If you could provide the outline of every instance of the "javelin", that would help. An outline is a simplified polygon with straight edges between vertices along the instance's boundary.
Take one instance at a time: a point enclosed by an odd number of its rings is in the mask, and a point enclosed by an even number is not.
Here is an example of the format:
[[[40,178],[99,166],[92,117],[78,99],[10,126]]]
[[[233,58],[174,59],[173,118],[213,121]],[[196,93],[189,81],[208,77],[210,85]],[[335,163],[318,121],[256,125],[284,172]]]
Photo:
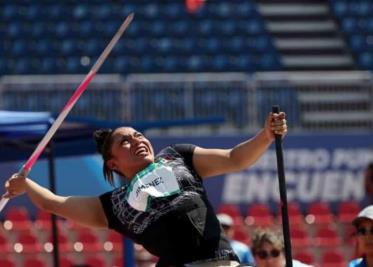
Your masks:
[[[89,72],[84,79],[77,88],[47,132],[25,164],[21,168],[18,173],[26,178],[32,167],[39,157],[43,152],[45,148],[68,114],[94,77],[120,38],[123,34],[126,29],[133,19],[134,15],[133,13],[130,13],[120,27],[104,50],[99,57]],[[9,198],[2,198],[0,201],[0,212],[1,212],[9,200]]]

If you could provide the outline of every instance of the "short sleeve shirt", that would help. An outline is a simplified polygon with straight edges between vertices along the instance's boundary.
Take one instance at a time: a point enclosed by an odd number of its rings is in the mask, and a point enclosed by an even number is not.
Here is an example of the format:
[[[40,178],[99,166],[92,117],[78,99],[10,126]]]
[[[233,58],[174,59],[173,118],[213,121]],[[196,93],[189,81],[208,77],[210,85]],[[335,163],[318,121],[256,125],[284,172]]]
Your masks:
[[[166,263],[157,266],[175,265],[203,260],[224,259],[236,259],[229,243],[222,233],[219,222],[216,217],[212,207],[207,198],[206,192],[201,179],[193,167],[192,158],[195,146],[191,145],[175,145],[164,148],[155,158],[155,162],[140,172],[131,180],[129,184],[99,196],[109,223],[109,227],[127,236],[135,242],[142,244],[149,252],[160,257],[160,262]]]

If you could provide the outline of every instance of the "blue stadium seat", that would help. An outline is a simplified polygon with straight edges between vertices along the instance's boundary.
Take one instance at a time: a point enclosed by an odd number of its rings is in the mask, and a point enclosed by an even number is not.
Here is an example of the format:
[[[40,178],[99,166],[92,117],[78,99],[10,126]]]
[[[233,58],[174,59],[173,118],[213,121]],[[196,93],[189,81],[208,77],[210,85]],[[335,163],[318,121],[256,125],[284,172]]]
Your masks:
[[[186,12],[185,7],[183,2],[178,2],[174,1],[176,2],[168,2],[165,6],[164,4],[161,10],[160,9],[161,13],[160,16],[165,18],[166,19],[177,19],[186,15]]]
[[[86,19],[90,17],[89,6],[83,4],[79,4],[75,6],[72,11],[73,17],[75,20],[79,20]],[[91,16],[92,14],[93,16],[97,13],[96,12],[92,12]]]
[[[64,60],[66,60],[65,67],[66,65],[66,73],[70,73],[72,74],[76,73],[80,73],[81,68],[80,59],[81,58],[75,57],[68,57]]]
[[[219,53],[220,49],[222,48],[221,44],[221,40],[219,38],[211,37],[212,38],[203,39],[199,41],[200,47],[203,50],[207,53],[212,54]]]
[[[190,57],[189,56],[186,62],[186,66],[188,71],[194,72],[203,71],[204,69],[205,64],[205,60],[201,57],[203,56],[194,55]]]
[[[171,55],[167,55],[167,56],[163,58],[163,62],[161,67],[163,71],[168,72],[174,72],[178,70],[180,66],[179,61],[177,57]]]
[[[201,21],[196,25],[197,29],[197,31],[200,35],[209,36],[207,35],[212,35],[214,31],[214,22],[211,20],[206,20],[206,19]]]
[[[90,6],[90,12],[89,14],[92,19],[96,20],[105,20],[112,17],[113,13],[112,10],[111,5],[100,4],[98,5]]]
[[[251,72],[255,70],[255,67],[251,55],[245,54],[247,55],[243,55],[236,57],[233,63],[234,68],[236,71],[240,71]]]
[[[21,23],[17,21],[12,21],[14,22],[10,22],[7,26],[7,34],[11,37],[15,39],[21,39],[23,37],[24,29],[22,23]]]
[[[56,59],[51,57],[43,57],[41,61],[40,73],[45,74],[52,74],[57,73],[58,67]]]
[[[217,72],[223,71],[225,70],[229,63],[229,58],[227,56],[223,55],[215,55],[217,56],[213,57],[210,63],[211,65],[211,69],[214,71],[219,71]]]
[[[176,49],[175,53],[186,54],[191,54],[195,45],[196,40],[189,38],[182,38],[184,39],[179,39],[177,43],[176,44]]]
[[[225,35],[231,35],[235,34],[238,30],[237,27],[237,23],[229,19],[230,20],[223,20],[219,22],[216,26],[217,29],[220,29],[220,34]]]
[[[30,32],[31,36],[35,39],[40,39],[38,38],[44,37],[47,31],[47,25],[45,23],[38,21],[36,21],[31,24],[30,25]]]
[[[188,32],[189,26],[187,22],[188,21],[182,20],[178,20],[168,25],[168,29],[166,29],[169,33],[170,34],[176,37],[179,36],[186,36],[184,35]]]
[[[364,35],[360,34],[354,34],[349,38],[349,42],[350,46],[354,52],[359,52],[365,49],[366,45],[366,37]]]
[[[151,36],[156,36],[160,37],[164,36],[167,31],[166,30],[166,26],[165,22],[161,21],[153,21],[155,22],[150,22],[147,27],[149,30]]]
[[[28,6],[23,10],[24,12],[24,16],[26,20],[33,21],[38,20],[41,16],[42,5],[41,5],[37,3],[33,3]]]
[[[70,8],[64,6],[63,4],[55,2],[55,3],[48,5],[45,7],[44,7],[46,10],[45,14],[44,12],[45,19],[48,19],[52,21],[56,20],[57,21],[66,20],[70,19],[71,16],[72,18],[72,13]]]
[[[281,66],[278,57],[272,54],[263,54],[259,59],[259,64],[258,69],[265,71],[272,70],[279,70]]]
[[[18,57],[27,57],[29,54],[30,56],[29,46],[30,48],[29,43],[26,42],[22,40],[15,40],[12,44],[11,48],[11,52],[13,56]]]
[[[159,9],[160,9],[159,5],[158,5],[154,3],[149,3],[144,6],[144,16],[148,19],[154,19],[158,17],[159,17]]]
[[[237,5],[234,10],[235,14],[242,18],[248,18],[252,16],[254,14],[255,10],[255,6],[249,1],[244,1],[240,3],[237,3]]]
[[[245,52],[245,41],[244,37],[240,36],[235,36],[230,39],[226,40],[225,39],[224,45],[225,51],[228,51],[232,53],[240,53]]]
[[[130,72],[129,63],[127,57],[123,56],[118,56],[114,58],[113,59],[113,72],[116,73],[126,73]]]
[[[359,66],[363,68],[364,69],[373,69],[373,53],[371,53],[367,51],[360,53],[358,57],[358,62]]]
[[[215,16],[222,18],[230,18],[233,13],[232,9],[231,8],[231,4],[228,2],[222,2],[212,5],[212,7],[215,7],[213,12]]]
[[[99,32],[104,36],[107,36],[106,31],[106,21],[105,24],[101,23],[95,23],[90,20],[83,20],[85,21],[80,21],[80,22],[76,24],[75,29],[77,38],[86,38],[91,37],[98,34],[97,33],[98,31],[96,27],[99,27],[96,25],[98,25],[102,28],[98,29],[102,31]],[[73,29],[68,29],[66,30],[70,31]],[[113,33],[111,33],[110,35],[111,37]]]
[[[14,21],[16,18],[18,13],[17,10],[17,6],[11,4],[7,4],[0,9],[1,19],[5,21]]]
[[[265,52],[263,53],[273,50],[273,48],[271,40],[269,36],[265,34],[264,35],[260,35],[255,37],[254,40],[255,42],[253,43],[254,47],[253,47],[255,50]]]
[[[151,72],[156,70],[155,65],[154,58],[150,56],[142,56],[140,60],[140,66],[141,72]]]
[[[103,71],[124,73],[139,72],[238,71],[265,70],[277,70],[279,62],[276,58],[276,51],[252,0],[243,0],[227,1],[219,0],[207,2],[195,13],[188,13],[184,1],[142,0],[129,0],[124,4],[117,2],[108,5],[99,0],[82,1],[78,2],[71,0],[46,3],[40,0],[7,0],[0,10],[0,19],[6,23],[7,27],[1,27],[0,34],[5,35],[7,39],[20,41],[22,43],[9,45],[5,56],[18,57],[31,53],[41,62],[31,64],[30,72],[45,73],[50,68],[57,73],[81,71],[81,67],[73,58],[80,59],[83,55],[94,59],[100,54],[123,20],[129,13],[135,12],[136,18],[127,29],[125,38],[118,43],[113,52],[115,57],[127,56],[126,61],[114,60],[104,66]],[[358,4],[348,4],[347,7],[360,16],[369,1],[365,0],[357,0]],[[373,24],[369,18],[355,18],[355,26],[371,31]],[[5,61],[11,66],[1,68],[10,72],[25,71],[27,64],[17,64]],[[251,54],[257,54],[259,59],[253,60]],[[57,57],[70,57],[61,60]],[[332,0],[335,6],[337,1]],[[56,59],[52,60],[53,55]]]
[[[29,59],[19,58],[16,61],[15,59],[14,73],[12,74],[29,74],[32,69],[31,61]]]
[[[71,34],[72,30],[71,24],[68,23],[70,22],[64,21],[58,21],[54,26],[54,30],[57,37],[62,39],[67,37]]]
[[[251,35],[256,35],[265,32],[264,27],[262,23],[256,19],[249,19],[245,21],[243,21],[240,23],[239,24],[243,33]]]
[[[350,2],[349,5],[349,12],[351,15],[360,16],[366,16],[370,14],[369,2],[367,1],[356,1],[354,2]]]
[[[64,39],[62,40],[61,40],[59,52],[60,54],[65,56],[74,55],[76,50],[76,44],[73,39]]]

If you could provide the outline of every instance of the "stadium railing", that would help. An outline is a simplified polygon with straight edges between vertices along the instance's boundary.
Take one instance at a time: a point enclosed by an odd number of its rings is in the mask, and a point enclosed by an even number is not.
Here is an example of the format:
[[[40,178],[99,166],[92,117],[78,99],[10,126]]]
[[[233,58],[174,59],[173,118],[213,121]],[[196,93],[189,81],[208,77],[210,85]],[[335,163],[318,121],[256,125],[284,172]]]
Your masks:
[[[197,118],[224,117],[225,123],[218,127],[214,126],[214,131],[251,131],[261,126],[266,115],[270,111],[273,104],[279,104],[281,109],[287,112],[289,124],[293,131],[333,131],[342,129],[346,131],[373,131],[373,81],[371,72],[357,71],[348,71],[344,72],[266,72],[250,74],[242,73],[157,74],[133,74],[126,76],[114,74],[98,74],[88,89],[78,102],[72,111],[72,115],[127,122],[142,121],[179,120]],[[47,111],[58,113],[71,95],[73,90],[82,79],[82,75],[26,75],[22,76],[2,76],[0,80],[0,109],[7,110],[38,111]]]

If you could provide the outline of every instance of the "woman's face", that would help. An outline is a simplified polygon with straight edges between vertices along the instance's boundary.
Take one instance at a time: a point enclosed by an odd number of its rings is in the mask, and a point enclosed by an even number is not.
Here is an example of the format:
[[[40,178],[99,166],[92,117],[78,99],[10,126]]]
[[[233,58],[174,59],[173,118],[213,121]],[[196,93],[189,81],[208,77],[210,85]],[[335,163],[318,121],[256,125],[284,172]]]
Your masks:
[[[154,161],[154,153],[153,148],[149,140],[144,137],[143,134],[130,127],[122,127],[115,130],[112,136],[112,143],[111,152],[112,158],[108,160],[107,164],[110,169],[115,170],[127,177],[131,179],[134,175]]]
[[[285,263],[285,259],[284,254],[282,250],[275,247],[271,244],[267,242],[264,242],[260,248],[256,250],[254,255],[255,261],[257,267],[284,267],[286,262]]]
[[[373,221],[368,219],[364,219],[362,220],[361,220],[357,228],[357,240],[358,244],[359,252],[365,255],[369,254],[373,255]]]

